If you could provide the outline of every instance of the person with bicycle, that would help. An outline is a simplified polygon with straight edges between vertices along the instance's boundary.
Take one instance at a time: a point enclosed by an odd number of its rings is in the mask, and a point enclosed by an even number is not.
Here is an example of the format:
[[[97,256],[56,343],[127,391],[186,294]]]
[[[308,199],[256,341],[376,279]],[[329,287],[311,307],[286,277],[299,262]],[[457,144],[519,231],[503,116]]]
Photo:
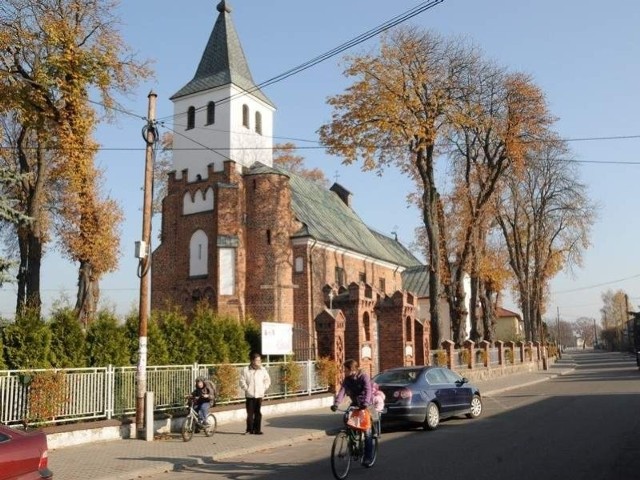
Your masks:
[[[215,392],[211,387],[207,385],[208,383],[204,377],[198,377],[195,382],[195,388],[189,397],[193,403],[194,408],[198,413],[198,419],[201,425],[205,425],[211,404],[215,396]],[[196,428],[196,432],[200,429]]]
[[[335,412],[339,405],[346,395],[350,398],[352,406],[362,410],[370,410],[372,405],[372,383],[369,375],[359,369],[358,361],[354,359],[350,359],[343,363],[345,376],[340,388],[334,398],[334,402],[330,409]],[[365,431],[364,454],[363,465],[369,467],[372,465],[374,448],[372,430],[370,427]]]

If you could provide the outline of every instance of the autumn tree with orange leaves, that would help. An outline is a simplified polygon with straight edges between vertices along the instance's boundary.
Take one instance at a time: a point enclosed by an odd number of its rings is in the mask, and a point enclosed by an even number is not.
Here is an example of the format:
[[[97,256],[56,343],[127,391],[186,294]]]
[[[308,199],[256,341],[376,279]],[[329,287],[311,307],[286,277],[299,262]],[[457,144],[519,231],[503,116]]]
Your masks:
[[[353,83],[344,93],[329,98],[328,102],[333,108],[332,121],[319,129],[320,138],[330,153],[342,156],[347,165],[361,160],[363,169],[381,171],[388,167],[396,167],[413,179],[418,185],[419,202],[426,234],[429,282],[430,315],[434,344],[438,345],[445,338],[438,306],[441,295],[441,266],[446,256],[441,256],[442,236],[438,214],[441,209],[441,195],[436,182],[436,159],[438,155],[438,141],[444,140],[452,106],[459,96],[460,77],[470,63],[474,62],[474,54],[458,41],[446,39],[432,32],[423,32],[415,28],[405,27],[395,30],[383,38],[379,53],[358,55],[347,58],[346,76],[354,79]]]
[[[453,193],[451,198],[449,215],[453,218],[455,227],[448,232],[449,256],[455,258],[455,266],[450,272],[451,283],[444,286],[448,299],[455,343],[460,345],[466,336],[462,323],[469,313],[471,321],[471,339],[477,341],[481,338],[474,309],[467,311],[467,300],[464,285],[464,275],[470,273],[472,282],[470,305],[476,305],[479,282],[479,250],[482,246],[481,239],[493,217],[492,200],[500,191],[507,172],[517,178],[525,169],[525,154],[530,143],[544,134],[553,122],[543,93],[528,76],[517,73],[510,73],[490,63],[477,61],[467,69],[461,79],[460,98],[453,105],[448,139],[452,147],[449,155],[453,163]],[[451,268],[448,262],[444,268]]]
[[[0,115],[14,117],[19,128],[14,143],[14,163],[21,173],[29,174],[30,181],[24,183],[24,197],[34,201],[20,206],[34,221],[18,224],[20,255],[17,314],[27,306],[40,309],[39,284],[41,255],[49,237],[48,214],[53,211],[64,254],[79,263],[77,313],[84,322],[94,313],[98,297],[97,283],[103,274],[116,268],[119,244],[117,230],[121,216],[113,201],[100,194],[100,172],[94,167],[94,158],[98,147],[92,138],[98,118],[89,97],[89,90],[96,91],[105,110],[105,116],[112,117],[110,108],[116,105],[114,95],[129,91],[140,79],[150,75],[147,65],[136,60],[130,53],[115,27],[117,20],[114,15],[118,2],[106,0],[4,0],[0,8]]]

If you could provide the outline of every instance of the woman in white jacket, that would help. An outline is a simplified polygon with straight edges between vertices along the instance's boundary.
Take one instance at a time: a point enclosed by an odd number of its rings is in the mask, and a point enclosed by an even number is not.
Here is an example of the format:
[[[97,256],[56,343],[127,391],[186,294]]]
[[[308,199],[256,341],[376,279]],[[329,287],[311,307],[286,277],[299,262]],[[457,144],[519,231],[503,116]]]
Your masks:
[[[240,386],[245,394],[245,401],[247,414],[246,429],[245,434],[263,434],[261,427],[261,422],[262,418],[261,411],[261,405],[263,397],[271,382],[268,372],[261,364],[261,355],[255,351],[250,354],[250,364],[243,369],[240,379]]]

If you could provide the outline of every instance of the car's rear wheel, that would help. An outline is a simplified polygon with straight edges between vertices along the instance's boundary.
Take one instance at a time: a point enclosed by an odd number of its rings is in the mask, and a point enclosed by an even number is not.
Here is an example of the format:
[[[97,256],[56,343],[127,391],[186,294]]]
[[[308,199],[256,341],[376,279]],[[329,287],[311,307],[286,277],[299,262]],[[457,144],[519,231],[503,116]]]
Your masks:
[[[438,428],[440,421],[440,415],[438,406],[433,402],[429,402],[427,406],[427,410],[423,426],[425,430],[434,430]]]
[[[476,418],[480,416],[482,412],[482,403],[481,399],[479,395],[474,395],[472,399],[471,404],[470,412],[466,414],[466,417],[471,419]]]

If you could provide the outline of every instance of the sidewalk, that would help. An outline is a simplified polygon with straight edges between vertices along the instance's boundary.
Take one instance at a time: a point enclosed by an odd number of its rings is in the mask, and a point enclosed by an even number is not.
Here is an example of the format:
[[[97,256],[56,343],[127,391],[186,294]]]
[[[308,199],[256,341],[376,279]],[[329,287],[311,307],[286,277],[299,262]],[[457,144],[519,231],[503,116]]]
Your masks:
[[[204,463],[247,454],[260,450],[269,449],[332,434],[340,425],[340,419],[326,407],[299,413],[264,416],[264,436],[244,435],[245,425],[243,420],[219,425],[217,433],[209,438],[199,433],[189,442],[183,442],[179,434],[166,435],[166,439],[149,442],[138,440],[116,440],[63,448],[49,451],[49,467],[54,473],[54,478],[62,480],[129,480],[164,472],[179,470],[182,465]],[[534,384],[571,372],[575,367],[569,354],[546,370],[512,375],[483,381],[475,382],[484,396],[490,396],[512,389]]]

